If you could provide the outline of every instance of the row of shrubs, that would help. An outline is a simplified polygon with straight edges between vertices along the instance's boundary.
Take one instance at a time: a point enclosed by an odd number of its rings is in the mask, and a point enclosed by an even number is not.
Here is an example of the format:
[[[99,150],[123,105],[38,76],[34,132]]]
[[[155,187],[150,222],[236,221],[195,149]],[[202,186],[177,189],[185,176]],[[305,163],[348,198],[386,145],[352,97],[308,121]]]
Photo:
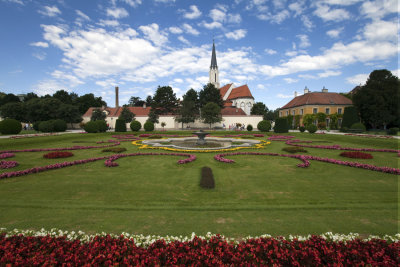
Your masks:
[[[33,125],[34,130],[44,132],[62,132],[66,131],[67,127],[67,125],[65,121],[60,119],[55,119],[57,120],[52,120],[35,122]],[[6,119],[2,121],[0,121],[0,133],[3,134],[17,134],[21,132],[22,128],[22,124],[18,120],[12,119]]]
[[[98,120],[94,121],[90,121],[86,123],[83,127],[86,132],[91,133],[105,132],[108,128],[107,123],[103,120]],[[126,124],[125,120],[119,119],[116,120],[115,128],[115,132],[126,132],[127,130]],[[138,131],[142,128],[142,124],[138,121],[135,120],[130,123],[130,129],[133,131]],[[154,129],[154,124],[151,122],[146,122],[143,126],[144,130],[147,131],[153,131]]]

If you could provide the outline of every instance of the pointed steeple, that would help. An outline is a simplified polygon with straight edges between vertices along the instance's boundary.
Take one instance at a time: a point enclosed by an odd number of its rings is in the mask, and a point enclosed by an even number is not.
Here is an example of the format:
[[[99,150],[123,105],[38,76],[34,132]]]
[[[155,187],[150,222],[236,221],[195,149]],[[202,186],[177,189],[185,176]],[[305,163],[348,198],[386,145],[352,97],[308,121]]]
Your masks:
[[[213,69],[218,69],[216,55],[215,48],[214,39],[213,41],[212,54],[211,59],[211,63],[210,68]]]

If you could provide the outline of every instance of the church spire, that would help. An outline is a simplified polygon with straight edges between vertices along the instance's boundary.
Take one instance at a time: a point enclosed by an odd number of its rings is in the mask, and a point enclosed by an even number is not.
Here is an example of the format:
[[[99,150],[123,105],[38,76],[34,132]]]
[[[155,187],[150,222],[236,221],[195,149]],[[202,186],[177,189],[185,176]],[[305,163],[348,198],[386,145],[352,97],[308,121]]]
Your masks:
[[[219,82],[219,73],[217,63],[215,47],[214,40],[213,41],[212,54],[211,58],[211,62],[209,74],[209,83],[213,84],[215,87],[219,89],[220,85]]]

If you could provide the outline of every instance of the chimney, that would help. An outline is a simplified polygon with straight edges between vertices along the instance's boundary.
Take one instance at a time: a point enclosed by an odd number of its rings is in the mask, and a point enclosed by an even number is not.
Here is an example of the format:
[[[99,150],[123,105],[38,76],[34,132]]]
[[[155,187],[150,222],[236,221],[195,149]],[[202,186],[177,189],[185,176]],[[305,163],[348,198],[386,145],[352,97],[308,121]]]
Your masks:
[[[294,93],[294,97],[297,97],[298,95],[296,90]]]
[[[119,88],[117,87],[115,87],[115,107],[118,108],[119,106]]]
[[[307,85],[304,90],[304,94],[310,93],[309,92],[309,88],[308,90]]]
[[[326,86],[323,86],[322,92],[327,93],[328,91],[329,90],[324,87]]]

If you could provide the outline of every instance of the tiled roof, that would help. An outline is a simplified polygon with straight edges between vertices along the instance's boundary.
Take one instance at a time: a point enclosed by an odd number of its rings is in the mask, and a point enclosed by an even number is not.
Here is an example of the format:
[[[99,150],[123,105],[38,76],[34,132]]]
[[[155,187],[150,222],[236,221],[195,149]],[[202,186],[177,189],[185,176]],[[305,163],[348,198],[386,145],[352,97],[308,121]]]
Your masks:
[[[293,99],[288,103],[281,108],[282,109],[292,108],[294,107],[306,105],[352,105],[352,101],[346,97],[337,93],[321,92],[312,92],[299,96],[298,96]]]
[[[148,115],[150,111],[151,107],[145,107],[147,108],[139,107],[128,107],[129,110],[137,116],[148,116]],[[123,108],[124,107],[112,108],[107,107],[105,110],[109,112],[108,117],[119,117]],[[84,117],[91,117],[93,110],[97,108],[90,107],[88,110],[83,116]]]
[[[233,105],[233,102],[228,100],[229,101],[225,101],[224,103],[224,107],[229,107]]]
[[[241,115],[246,116],[246,114],[241,108],[231,107],[225,107],[221,110],[221,114],[222,116],[229,115]]]
[[[91,107],[85,112],[86,113],[81,116],[86,117],[91,117],[94,109],[99,109],[103,110],[103,108],[99,107]],[[106,107],[105,109],[109,115],[115,114],[114,113],[118,110],[115,108]]]
[[[231,84],[227,84],[220,88],[219,91],[220,89],[221,98],[222,98],[224,97],[226,93],[229,89],[231,87],[232,83]]]
[[[229,96],[228,95],[228,100],[239,98],[254,98],[251,93],[250,90],[247,85],[244,85],[237,87],[233,89],[232,90]]]

